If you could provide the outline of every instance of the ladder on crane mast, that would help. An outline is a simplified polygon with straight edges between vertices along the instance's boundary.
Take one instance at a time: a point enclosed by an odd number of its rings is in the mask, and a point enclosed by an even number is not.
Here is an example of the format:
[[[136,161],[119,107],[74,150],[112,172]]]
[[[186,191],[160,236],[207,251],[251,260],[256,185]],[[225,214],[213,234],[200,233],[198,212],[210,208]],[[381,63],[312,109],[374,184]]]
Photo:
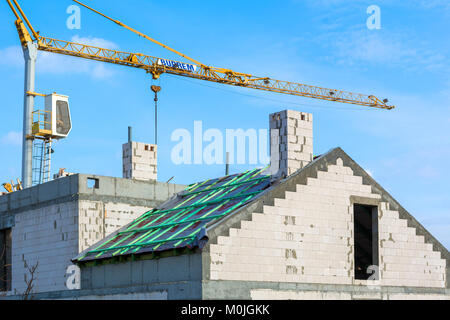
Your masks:
[[[51,166],[52,144],[52,139],[35,139],[33,142],[33,156],[32,179],[32,184],[33,186],[45,183],[50,181]]]

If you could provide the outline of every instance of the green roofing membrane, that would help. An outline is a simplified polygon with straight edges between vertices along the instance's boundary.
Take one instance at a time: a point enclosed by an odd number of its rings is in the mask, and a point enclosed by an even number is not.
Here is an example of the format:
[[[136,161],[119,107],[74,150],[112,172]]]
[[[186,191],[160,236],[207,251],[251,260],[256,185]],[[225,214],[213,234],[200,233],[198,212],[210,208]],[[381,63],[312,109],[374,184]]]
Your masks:
[[[205,226],[211,222],[226,217],[250,202],[271,185],[271,176],[263,174],[264,169],[256,169],[241,173],[198,183],[188,186],[185,190],[163,204],[141,216],[111,236],[101,241],[73,260],[77,262],[81,262],[154,252],[158,252],[175,249],[201,247],[205,244],[206,235]]]

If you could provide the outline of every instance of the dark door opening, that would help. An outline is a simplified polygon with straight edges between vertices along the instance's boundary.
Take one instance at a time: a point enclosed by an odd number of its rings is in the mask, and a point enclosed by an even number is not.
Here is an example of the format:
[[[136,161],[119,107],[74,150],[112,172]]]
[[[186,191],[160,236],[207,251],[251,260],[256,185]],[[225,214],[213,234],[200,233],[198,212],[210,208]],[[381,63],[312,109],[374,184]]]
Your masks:
[[[370,266],[375,266],[378,271],[378,212],[377,207],[372,206],[355,204],[354,207],[354,247],[355,275],[355,279],[360,280],[368,280],[370,276],[374,280],[378,280],[378,272],[374,274],[375,270]]]

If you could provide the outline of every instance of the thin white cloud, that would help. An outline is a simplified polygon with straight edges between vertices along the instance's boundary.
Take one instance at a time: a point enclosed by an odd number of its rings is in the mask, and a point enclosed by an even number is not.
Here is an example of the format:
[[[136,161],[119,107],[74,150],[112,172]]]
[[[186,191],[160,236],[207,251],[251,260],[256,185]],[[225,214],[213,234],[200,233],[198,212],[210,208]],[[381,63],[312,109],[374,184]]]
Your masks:
[[[375,3],[373,1],[351,0],[290,0],[296,4],[306,4],[310,6],[319,7],[323,7],[327,8],[329,7],[344,6],[348,7],[352,5],[368,5],[376,4],[382,7],[386,7],[394,5],[398,6],[417,7],[426,10],[435,9],[439,9],[450,10],[450,2],[447,0],[410,0],[406,1],[390,0],[380,0]]]
[[[22,133],[20,132],[13,131],[9,132],[0,139],[0,143],[3,145],[14,146],[21,146],[22,144]]]
[[[441,90],[440,94],[445,98],[447,102],[448,109],[450,112],[450,79],[448,79],[445,84],[443,89]]]
[[[51,53],[40,51],[37,60],[37,73],[54,74],[87,74],[97,79],[104,79],[113,77],[115,74],[114,70],[108,67],[103,63]],[[19,46],[14,46],[3,49],[0,49],[0,64],[1,64],[13,67],[19,67],[23,68],[24,64],[22,48]],[[115,43],[101,38],[85,37],[80,37],[76,35],[70,41],[109,49],[117,49],[118,47]]]
[[[108,78],[114,75],[114,71],[109,68],[104,66],[103,63],[86,60],[83,59],[54,54],[47,52],[40,52],[37,61],[37,71],[39,72],[51,74],[87,74],[95,78],[99,78],[101,79]]]
[[[292,0],[293,3],[298,4],[306,4],[311,6],[322,7],[328,7],[345,4],[351,3],[353,1],[345,0]]]
[[[406,179],[413,178],[419,178],[418,183],[422,182],[428,179],[437,179],[441,182],[448,175],[445,168],[445,164],[450,160],[450,152],[442,150],[442,146],[432,147],[425,147],[420,143],[415,144],[419,146],[419,150],[409,147],[403,149],[401,154],[397,155],[397,154],[384,158],[380,158],[377,167],[377,172],[381,172],[381,175],[385,176],[389,175],[394,176],[402,176]]]
[[[418,174],[420,177],[428,179],[435,178],[439,176],[439,174],[437,170],[431,166],[430,165],[426,165],[426,166],[420,169],[419,168]]]
[[[24,65],[24,61],[23,54],[22,50],[20,46],[11,46],[13,47],[9,47],[2,49],[0,49],[0,64],[12,67],[23,67]]]
[[[361,30],[359,31],[350,31],[326,36],[333,50],[334,58],[338,63],[350,65],[368,64],[371,65],[381,65],[386,64],[412,70],[413,69],[437,70],[441,71],[448,68],[448,60],[445,53],[436,51],[429,45],[425,42],[400,34],[381,32],[371,32],[367,30]]]
[[[447,0],[414,0],[413,3],[422,7],[425,9],[434,9],[436,8],[441,9],[450,10],[450,2]]]
[[[110,41],[105,39],[92,37],[81,37],[77,35],[76,35],[72,37],[71,41],[76,43],[85,44],[97,47],[108,49],[118,49],[118,45],[113,42]]]
[[[418,34],[414,26],[406,25],[402,28],[393,29],[388,19],[383,20],[383,13],[392,10],[412,9],[416,11],[439,10],[440,14],[450,8],[450,0],[413,0],[401,2],[390,0],[380,1],[376,4],[382,8],[382,30],[367,30],[365,23],[368,16],[364,9],[371,4],[370,1],[350,0],[293,0],[299,3],[314,7],[318,14],[314,19],[318,32],[311,38],[302,39],[324,48],[330,53],[325,59],[331,62],[349,66],[366,67],[388,65],[406,70],[421,71],[436,71],[441,73],[450,72],[448,61],[450,57],[450,51],[444,42],[437,47],[436,43],[432,43],[422,34]]]

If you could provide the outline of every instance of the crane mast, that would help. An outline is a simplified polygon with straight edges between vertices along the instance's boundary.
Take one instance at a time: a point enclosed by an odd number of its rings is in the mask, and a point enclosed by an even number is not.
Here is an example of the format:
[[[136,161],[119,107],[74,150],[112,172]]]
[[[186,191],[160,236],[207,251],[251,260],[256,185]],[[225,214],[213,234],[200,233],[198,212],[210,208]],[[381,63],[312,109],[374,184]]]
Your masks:
[[[77,3],[152,42],[190,61],[189,63],[160,58],[144,54],[114,50],[42,36],[34,29],[24,12],[16,0],[6,0],[16,18],[15,23],[23,49],[25,58],[25,91],[22,172],[23,186],[26,188],[31,186],[32,154],[31,120],[34,104],[34,89],[35,67],[38,50],[92,60],[142,69],[152,75],[153,79],[157,79],[165,73],[201,80],[235,86],[291,95],[376,108],[390,110],[396,108],[388,103],[387,99],[380,99],[372,95],[368,95],[346,91],[315,86],[299,83],[278,80],[265,76],[256,76],[246,73],[236,72],[230,69],[208,66],[132,28],[117,20],[111,18],[100,12],[93,9],[77,0],[72,0]]]

